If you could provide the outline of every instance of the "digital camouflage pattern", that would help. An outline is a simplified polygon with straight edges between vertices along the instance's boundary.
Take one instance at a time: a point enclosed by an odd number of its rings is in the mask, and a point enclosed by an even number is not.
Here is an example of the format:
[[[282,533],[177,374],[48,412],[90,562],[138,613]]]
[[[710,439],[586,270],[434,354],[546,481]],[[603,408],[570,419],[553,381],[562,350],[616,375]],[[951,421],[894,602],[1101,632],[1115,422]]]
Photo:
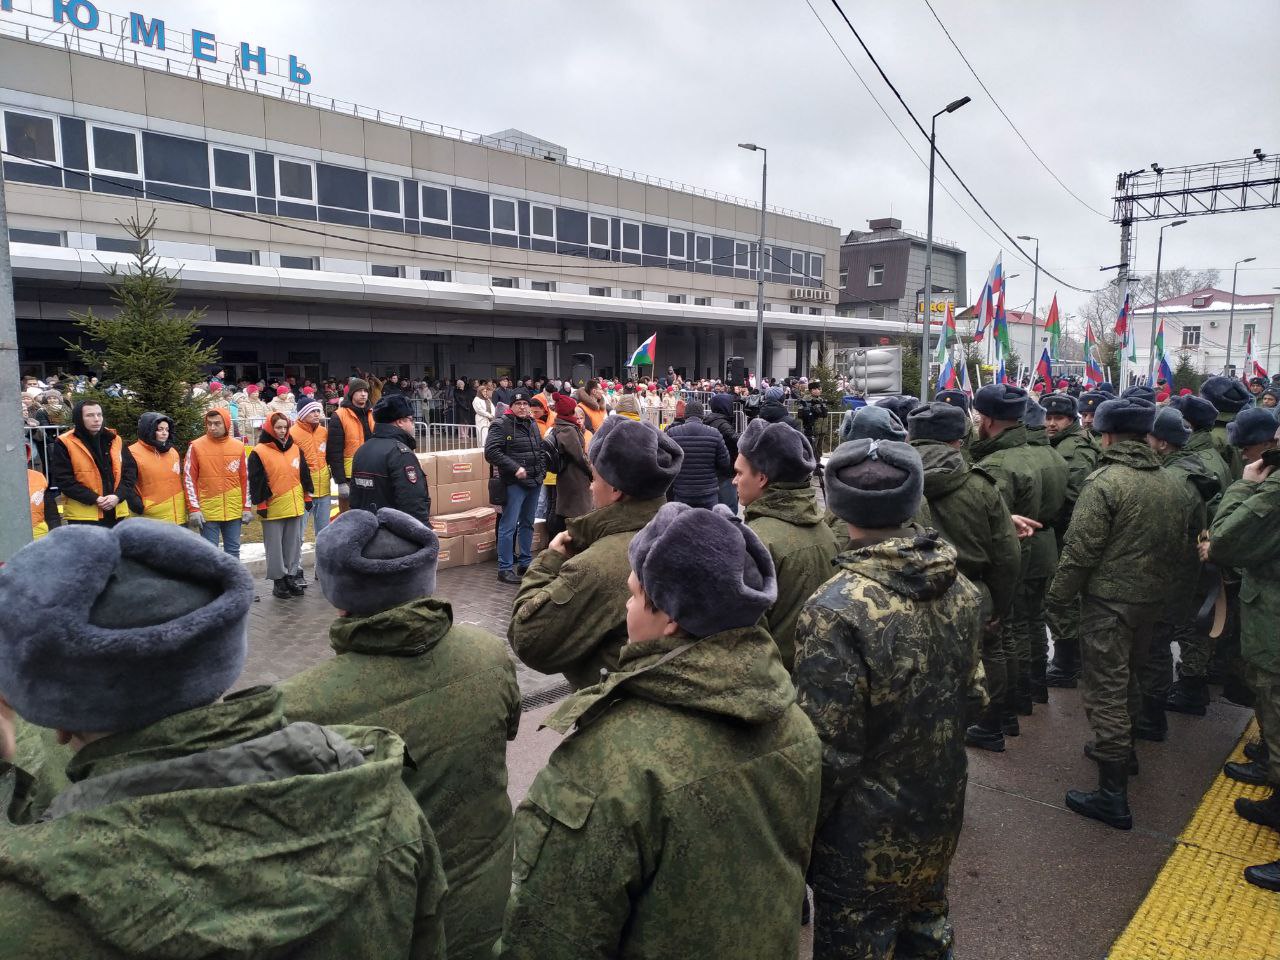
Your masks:
[[[1042,683],[1047,666],[1048,648],[1044,602],[1045,592],[1056,568],[1058,556],[1057,536],[1054,528],[1065,508],[1070,472],[1066,461],[1052,446],[1044,428],[1027,428],[1027,454],[1038,469],[1041,489],[1038,512],[1031,517],[1042,525],[1029,539],[1030,549],[1007,628],[1012,632],[1019,659],[1018,694],[1028,695],[1032,683]]]
[[[1234,481],[1241,478],[1244,464],[1239,449],[1232,445],[1229,440],[1227,427],[1237,416],[1233,413],[1219,412],[1215,423],[1210,432],[1212,444],[1228,466]]]
[[[570,731],[537,777],[517,812],[512,891],[498,956],[526,960],[795,957],[799,946],[799,915],[821,785],[821,747],[810,722],[795,704],[795,691],[766,630],[752,626],[696,640],[683,635],[629,644],[621,649],[621,670],[565,700],[546,723],[555,730]]]
[[[1057,534],[1059,549],[1080,490],[1086,478],[1095,469],[1102,450],[1096,439],[1077,422],[1070,425],[1053,436],[1048,438],[1051,445],[1066,462],[1068,469],[1068,478],[1064,505],[1054,526]]]
[[[777,599],[766,615],[767,627],[777,645],[785,667],[791,671],[795,656],[794,634],[796,621],[805,602],[833,574],[832,561],[836,554],[835,538],[818,508],[813,488],[809,481],[798,483],[771,482],[758,499],[744,509],[746,522],[767,547],[773,560],[777,579]]]
[[[65,769],[75,755],[69,746],[58,744],[56,731],[34,725],[18,717],[15,721],[16,749],[15,765],[29,775],[32,781],[25,798],[30,805],[34,818],[45,810],[56,794],[71,785]]]
[[[300,956],[329,960],[375,957],[445,957],[439,907],[446,887],[439,852],[424,815],[401,780],[405,749],[399,738],[383,729],[286,724],[279,692],[262,686],[171,717],[138,731],[114,734],[80,749],[68,770],[73,786],[61,794],[42,820],[20,825],[0,819],[0,942],[12,957],[177,960],[193,958],[279,958]],[[12,812],[14,793],[26,779],[11,766],[0,777],[0,803]]]
[[[813,722],[823,745],[822,801],[809,878],[816,899],[814,959],[881,956],[874,945],[895,937],[902,955],[946,957],[952,943],[944,897],[939,897],[962,825],[967,768],[964,743],[966,695],[977,667],[972,641],[979,626],[981,593],[957,571],[955,550],[934,531],[912,536],[905,530],[885,530],[837,557],[837,573],[806,605],[797,626],[798,653],[795,674],[799,703]],[[929,941],[929,952],[908,953],[923,937]]]
[[[474,626],[454,623],[451,604],[428,596],[368,617],[339,617],[330,628],[330,639],[337,656],[280,683],[289,720],[385,727],[403,738],[414,765],[404,767],[403,778],[436,834],[448,883],[443,913],[449,958],[487,959],[500,933],[509,886],[512,849],[511,804],[507,791],[506,745],[518,732],[522,705],[514,667],[503,641]]]
[[[1218,481],[1219,495],[1208,502],[1208,519],[1211,523],[1215,515],[1218,502],[1235,481],[1231,465],[1220,453],[1209,430],[1194,430],[1188,444],[1183,448],[1184,452],[1198,456],[1204,467]]]
[[[566,558],[557,551],[545,550],[535,559],[518,588],[507,635],[512,648],[523,663],[542,673],[563,673],[575,690],[598,682],[601,670],[618,668],[618,651],[626,640],[625,605],[629,595],[627,581],[630,573],[629,542],[655,515],[666,499],[641,500],[624,499],[567,522],[567,529],[572,538],[573,556]]]

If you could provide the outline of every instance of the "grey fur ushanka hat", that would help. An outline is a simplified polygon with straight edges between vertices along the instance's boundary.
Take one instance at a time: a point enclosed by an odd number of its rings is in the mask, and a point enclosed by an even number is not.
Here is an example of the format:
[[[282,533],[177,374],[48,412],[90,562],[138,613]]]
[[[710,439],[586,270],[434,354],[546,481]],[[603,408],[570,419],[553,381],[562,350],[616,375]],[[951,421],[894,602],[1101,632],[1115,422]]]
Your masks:
[[[936,401],[919,408],[910,415],[908,427],[911,440],[932,440],[946,443],[964,439],[967,434],[970,421],[968,415],[962,407],[943,401]]]
[[[840,445],[830,457],[824,472],[827,502],[834,514],[846,522],[867,529],[881,529],[899,526],[907,522],[918,510],[923,492],[923,465],[918,452],[908,444],[891,441],[856,440]]]
[[[1183,416],[1177,409],[1167,406],[1159,409],[1154,421],[1151,433],[1156,438],[1167,442],[1179,448],[1184,447],[1189,441],[1192,434],[1192,429]]]
[[[254,597],[252,578],[238,561],[177,525],[135,517],[110,529],[80,525],[60,527],[20,550],[0,572],[0,693],[25,720],[40,726],[75,732],[119,732],[142,728],[174,714],[213,703],[231,687],[242,670],[247,651],[247,616]]]
[[[695,638],[756,624],[777,598],[776,574],[771,555],[759,537],[726,507],[718,504],[712,509],[695,508],[676,501],[663,504],[653,519],[632,538],[628,551],[631,567],[650,601]]]
[[[810,443],[802,433],[786,422],[767,422],[757,417],[749,422],[738,440],[737,447],[739,454],[745,458],[757,472],[768,476],[771,481],[787,483],[805,481],[813,474],[816,464]]]
[[[429,527],[402,511],[385,507],[375,512],[360,509],[348,510],[336,518],[316,536],[316,561],[321,590],[334,607],[354,616],[368,616],[434,593],[439,551],[439,538]]]
[[[1107,400],[1096,409],[1093,430],[1098,433],[1126,434],[1144,436],[1152,431],[1156,414],[1156,405],[1150,401],[1134,398]]]
[[[675,441],[649,423],[634,421],[627,417],[613,415],[606,417],[592,439],[588,453],[591,466],[607,483],[629,496],[644,500],[653,499],[663,496],[679,472],[685,453]]]
[[[1232,446],[1243,447],[1265,443],[1275,438],[1280,423],[1271,409],[1265,408],[1251,408],[1241,411],[1227,427],[1228,441]]]
[[[973,407],[979,413],[998,421],[1007,422],[1017,422],[1022,420],[1025,410],[1025,405],[1028,394],[1023,388],[1005,384],[989,384],[980,388],[974,396]]]
[[[858,439],[906,441],[908,435],[903,422],[895,412],[887,407],[878,405],[869,405],[846,412],[842,419],[840,429],[840,443]]]

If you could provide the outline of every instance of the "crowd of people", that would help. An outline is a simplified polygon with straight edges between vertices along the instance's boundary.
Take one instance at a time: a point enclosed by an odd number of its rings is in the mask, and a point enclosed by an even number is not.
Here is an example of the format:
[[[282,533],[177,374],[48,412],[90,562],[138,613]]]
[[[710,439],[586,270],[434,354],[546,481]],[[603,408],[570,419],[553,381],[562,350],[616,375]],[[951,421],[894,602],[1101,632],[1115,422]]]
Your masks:
[[[1255,710],[1262,736],[1225,775],[1272,788],[1267,799],[1236,801],[1239,817],[1280,831],[1280,424],[1261,386],[1219,376],[1161,403],[1147,386],[1030,392],[1010,385],[887,398],[846,411],[824,464],[813,426],[828,417],[817,382],[771,385],[746,396],[712,382],[708,400],[676,383],[670,420],[646,418],[640,383],[496,383],[484,449],[499,506],[499,577],[516,588],[506,643],[526,666],[565,677],[574,691],[545,722],[564,737],[514,813],[507,798],[505,745],[517,732],[521,700],[505,643],[454,619],[434,584],[440,548],[413,448],[411,398],[353,377],[327,421],[319,400],[267,414],[251,452],[233,434],[228,410],[212,404],[184,462],[168,444],[173,422],[151,413],[125,448],[93,402],[79,402],[50,455],[67,523],[18,553],[0,577],[0,749],[8,818],[0,835],[0,938],[26,956],[254,956],[298,947],[314,957],[794,957],[813,891],[814,957],[948,957],[953,948],[946,883],[963,820],[968,748],[1000,753],[1054,688],[1082,687],[1098,786],[1066,793],[1067,808],[1121,830],[1133,827],[1127,784],[1139,773],[1135,739],[1166,740],[1168,710],[1204,716],[1211,682]],[[242,523],[262,519],[271,577],[286,597],[299,592],[301,524],[332,481],[341,510],[317,528],[315,580],[337,613],[329,634],[336,656],[279,685],[228,693],[244,665],[252,584],[233,554]],[[1280,860],[1244,870],[1250,884],[1280,891]],[[531,528],[541,500],[553,535],[535,556]],[[734,411],[756,397],[740,433]]]

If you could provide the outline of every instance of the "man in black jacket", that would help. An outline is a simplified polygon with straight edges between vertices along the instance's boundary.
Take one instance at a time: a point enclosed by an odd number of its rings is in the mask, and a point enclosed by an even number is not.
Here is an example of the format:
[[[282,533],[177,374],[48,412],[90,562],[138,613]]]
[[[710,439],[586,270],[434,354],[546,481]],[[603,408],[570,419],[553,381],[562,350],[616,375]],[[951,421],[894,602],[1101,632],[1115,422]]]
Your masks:
[[[736,462],[738,451],[737,447],[738,435],[735,428],[734,403],[733,394],[726,392],[713,394],[710,401],[711,412],[705,416],[704,423],[718,431],[725,441],[731,466]],[[736,514],[740,505],[732,475],[721,480],[719,492],[719,502],[725,505]]]
[[[711,508],[719,502],[719,491],[721,480],[732,475],[733,468],[724,439],[717,429],[703,422],[704,409],[701,403],[693,400],[686,405],[685,423],[669,427],[667,434],[684,452],[682,465],[671,486],[668,499],[696,507]]]
[[[510,408],[503,417],[493,422],[486,437],[485,459],[497,469],[506,490],[506,494],[497,533],[498,579],[507,583],[518,583],[532,561],[533,522],[546,469],[541,436],[536,423],[531,417],[530,393],[522,389],[514,392]],[[518,533],[519,543],[518,568],[513,569],[515,563],[513,539]]]
[[[413,429],[413,411],[409,400],[397,390],[383,396],[373,408],[372,413],[375,424],[372,437],[356,450],[352,466],[350,505],[352,509],[362,509],[374,512],[383,507],[391,507],[405,513],[429,526],[430,501],[427,483],[416,456]]]

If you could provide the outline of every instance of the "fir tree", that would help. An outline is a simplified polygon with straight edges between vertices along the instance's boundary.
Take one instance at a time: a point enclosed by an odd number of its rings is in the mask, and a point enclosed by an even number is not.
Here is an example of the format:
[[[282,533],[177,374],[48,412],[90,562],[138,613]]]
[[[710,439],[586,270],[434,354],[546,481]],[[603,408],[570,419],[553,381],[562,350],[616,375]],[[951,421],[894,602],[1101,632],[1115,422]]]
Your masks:
[[[113,266],[108,270],[112,300],[118,309],[112,316],[100,315],[91,311],[70,315],[88,343],[65,341],[74,355],[101,378],[97,389],[80,397],[101,403],[107,425],[117,431],[127,444],[136,438],[138,418],[145,411],[163,412],[174,420],[175,445],[183,448],[201,432],[205,403],[191,396],[191,384],[204,379],[204,371],[218,362],[217,344],[203,345],[197,328],[205,313],[197,308],[181,314],[173,310],[177,284],[161,267],[148,241],[156,222],[154,213],[145,224],[133,219],[123,226],[138,243],[136,259],[125,272]],[[119,392],[108,386],[119,383]]]
[[[897,344],[901,349],[901,358],[902,368],[901,375],[903,395],[920,397],[920,340],[919,336],[905,335],[897,338]]]
[[[829,364],[829,350],[825,337],[819,342],[817,361],[810,370],[810,380],[816,379],[820,381],[822,387],[821,396],[831,412],[841,409],[842,395],[836,384],[837,374],[835,368]]]
[[[1179,355],[1177,364],[1173,372],[1173,379],[1172,390],[1175,395],[1181,390],[1185,388],[1197,393],[1206,377],[1197,371],[1190,355],[1184,352]]]

